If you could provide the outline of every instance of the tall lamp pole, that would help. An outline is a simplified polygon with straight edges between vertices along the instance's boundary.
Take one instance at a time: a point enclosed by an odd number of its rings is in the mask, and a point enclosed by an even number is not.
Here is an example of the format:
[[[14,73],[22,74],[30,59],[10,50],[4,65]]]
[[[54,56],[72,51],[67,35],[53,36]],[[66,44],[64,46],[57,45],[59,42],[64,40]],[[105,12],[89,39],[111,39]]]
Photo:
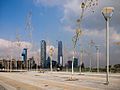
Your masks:
[[[89,72],[93,71],[92,70],[92,46],[95,44],[93,40],[92,39],[89,43],[89,48],[90,52],[89,50],[90,61]]]
[[[94,46],[96,47],[96,55],[97,67],[97,73],[99,73],[99,64],[100,54],[99,45]]]
[[[52,58],[54,50],[53,47],[50,47],[49,53],[50,55],[50,65],[51,73],[53,71],[52,66]]]
[[[72,75],[74,71],[73,66],[75,54],[76,44],[77,46],[77,41],[78,41],[81,34],[82,34],[82,29],[81,31],[80,27],[78,27],[76,30],[74,37],[72,38],[73,44],[73,54],[72,67]],[[80,20],[78,18],[77,22],[79,26],[80,25]]]
[[[83,47],[80,52],[80,60],[81,58],[80,63],[80,75],[82,71],[82,66],[81,68],[83,61]]]
[[[80,6],[81,10],[81,14],[79,18],[80,19],[77,19],[78,28],[76,30],[74,37],[72,38],[73,44],[73,54],[72,67],[72,75],[74,71],[73,68],[73,64],[75,52],[77,41],[78,41],[80,36],[82,33],[82,31],[80,27],[81,23],[81,22],[83,19],[85,12],[87,9],[98,5],[98,0],[84,0],[86,1],[82,2]]]
[[[106,21],[106,61],[107,65],[106,78],[106,83],[108,86],[109,82],[109,22],[113,14],[114,10],[114,8],[112,7],[104,7],[102,11],[102,13]]]

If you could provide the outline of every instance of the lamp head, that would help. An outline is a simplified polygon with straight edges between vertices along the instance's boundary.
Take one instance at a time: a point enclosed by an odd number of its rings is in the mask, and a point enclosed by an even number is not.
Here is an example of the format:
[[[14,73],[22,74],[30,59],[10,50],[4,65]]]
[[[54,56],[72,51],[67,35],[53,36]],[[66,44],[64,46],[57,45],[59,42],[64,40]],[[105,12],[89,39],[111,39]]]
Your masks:
[[[83,2],[82,1],[81,6],[82,9],[85,8],[85,3]]]
[[[104,17],[106,21],[108,17],[110,19],[112,17],[114,10],[114,8],[112,7],[104,7],[102,11],[103,17],[104,15]]]
[[[49,52],[51,57],[53,54],[54,50],[55,49],[51,46]]]

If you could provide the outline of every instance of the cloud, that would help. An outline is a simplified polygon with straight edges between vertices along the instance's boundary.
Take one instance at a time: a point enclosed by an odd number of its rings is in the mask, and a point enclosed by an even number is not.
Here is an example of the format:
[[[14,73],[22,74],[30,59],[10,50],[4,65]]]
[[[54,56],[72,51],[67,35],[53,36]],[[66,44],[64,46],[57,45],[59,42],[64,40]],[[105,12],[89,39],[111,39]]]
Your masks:
[[[10,46],[11,42],[7,40],[1,39],[0,40],[0,48],[8,48]]]
[[[79,15],[80,15],[80,0],[71,0],[73,1],[68,1],[63,5],[63,9],[64,15],[62,19],[61,17],[61,21],[72,19],[72,16],[74,18],[75,17]]]
[[[41,5],[45,6],[46,7],[53,7],[61,5],[66,1],[64,0],[33,0],[34,4],[38,6]]]
[[[18,45],[18,42],[14,42],[8,40],[2,39],[0,39],[0,53],[1,57],[4,57],[5,58],[9,56],[9,58],[11,54],[14,58],[19,57],[20,57],[20,56],[22,52],[23,47],[24,48],[28,48],[29,50],[30,52],[30,50],[32,47],[32,46],[29,42],[21,41],[19,43],[21,43],[19,47]]]
[[[80,37],[80,41],[77,42],[83,45],[82,46],[86,52],[84,53],[84,57],[86,65],[88,66],[89,64],[89,58],[88,51],[89,53],[88,42],[89,44],[90,40],[93,40],[95,43],[95,45],[100,45],[100,53],[101,53],[100,57],[101,61],[100,60],[101,66],[104,66],[105,65],[106,53],[105,55],[106,50],[105,52],[106,48],[106,29],[104,28],[105,29],[100,29],[100,30],[96,28],[97,29],[83,29],[82,36]],[[110,27],[110,54],[111,52],[110,57],[111,64],[112,63],[116,64],[114,63],[120,63],[119,60],[119,56],[116,55],[120,54],[120,47],[116,47],[116,46],[115,42],[119,42],[120,40],[120,33],[118,33],[118,32],[114,27]],[[96,65],[95,61],[96,63],[96,52],[95,54],[96,50],[94,46],[92,49],[93,55],[93,65],[94,67]],[[65,53],[64,56],[65,54],[65,60],[68,60],[68,57],[70,57],[69,60],[72,60],[73,51],[71,50],[70,49],[67,53],[67,58]],[[73,33],[74,31],[74,29],[73,29],[69,26],[65,29],[68,31]],[[77,47],[77,50],[79,50],[81,47]],[[80,57],[77,53],[76,57]],[[80,51],[78,51],[76,51],[78,52]],[[70,30],[67,30],[68,29]],[[114,59],[114,62],[113,61]]]
[[[114,47],[116,46],[112,43],[115,42],[120,42],[120,29],[119,31],[120,25],[120,6],[120,0],[103,0],[99,0],[98,6],[94,7],[96,8],[91,8],[86,11],[85,14],[84,18],[81,24],[82,24],[81,27],[83,31],[83,34],[81,38],[82,38],[82,42],[84,46],[84,48],[88,49],[88,42],[92,39],[96,42],[94,43],[101,45],[101,62],[99,63],[104,64],[105,62],[105,41],[106,35],[105,22],[104,18],[101,13],[101,10],[104,8],[102,7],[111,6],[115,8],[115,10],[113,14],[112,18],[110,22],[110,42],[112,51],[109,51],[112,53],[110,57],[112,58],[110,59],[115,61],[112,63],[119,63],[119,59],[120,49],[119,47]],[[63,15],[60,19],[61,22],[63,26],[63,28],[68,34],[68,32],[73,33],[75,31],[76,27],[76,21],[79,17],[81,13],[80,4],[83,0],[35,0],[37,5],[41,5],[45,7],[58,7],[63,10],[60,10],[62,15]],[[72,55],[72,50],[69,50],[67,54],[68,57],[71,57]],[[88,60],[86,60],[88,63],[89,58],[85,58]],[[92,10],[96,10],[95,11],[93,14]],[[65,57],[67,58],[66,60],[69,58]],[[66,54],[66,51],[65,52]],[[116,56],[117,55],[119,56]]]
[[[112,18],[112,19],[110,23],[111,26],[115,28],[119,33],[120,31],[119,32],[120,25],[119,27],[120,19],[120,7],[119,9],[120,5],[117,3],[120,3],[120,1],[118,0],[115,1],[111,0],[108,1],[104,0],[99,0],[98,5],[98,6],[93,7],[95,8],[90,8],[85,12],[81,27],[87,29],[94,29],[98,28],[99,29],[103,29],[105,26],[105,21],[102,15],[101,10],[104,8],[102,7],[111,6],[115,8]],[[80,5],[82,1],[83,0],[71,0],[73,1],[68,1],[62,6],[63,8],[63,17],[61,18],[61,22],[65,24],[65,25],[67,24],[71,26],[72,28],[73,26],[76,27],[76,21],[80,16],[81,12]],[[96,10],[95,11],[93,14],[92,10]]]
[[[73,34],[74,30],[75,29],[70,26],[71,25],[66,25],[64,28],[64,30],[68,32],[72,32]]]
[[[103,29],[104,27],[104,19],[101,13],[101,10],[104,8],[102,7],[111,6],[115,8],[114,13],[112,19],[112,27],[115,26],[113,27],[118,29],[117,30],[119,29],[120,17],[120,4],[119,6],[120,1],[118,0],[115,1],[111,0],[105,1],[107,0],[98,0],[98,6],[95,6],[91,8],[88,8],[85,12],[84,18],[82,24],[83,27],[88,29],[89,28],[95,29],[96,27],[99,28]],[[80,17],[81,11],[80,5],[83,0],[33,0],[34,4],[41,5],[45,7],[59,7],[58,10],[59,8],[63,10],[60,10],[62,15],[63,15],[61,19],[60,18],[61,23],[65,24],[66,27],[66,24],[72,26],[76,27],[75,26],[76,24],[76,20]],[[95,12],[93,13],[92,11],[94,10]]]
[[[112,34],[111,39],[115,42],[116,42],[120,41],[120,33],[118,33],[114,30],[113,32],[112,30]]]

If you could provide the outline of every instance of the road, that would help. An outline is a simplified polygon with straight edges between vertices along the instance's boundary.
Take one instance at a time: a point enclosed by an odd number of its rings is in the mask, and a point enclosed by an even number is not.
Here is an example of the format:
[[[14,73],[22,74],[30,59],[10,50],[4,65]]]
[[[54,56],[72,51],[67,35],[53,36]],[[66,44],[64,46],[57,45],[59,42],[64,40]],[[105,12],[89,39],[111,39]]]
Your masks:
[[[105,85],[105,74],[88,73],[84,73],[81,75],[77,73],[76,73],[73,75],[72,76],[70,72],[48,72],[42,73],[34,71],[30,71],[28,72],[0,72],[0,86],[1,84],[2,88],[4,87],[6,88],[2,90],[119,90],[120,90],[120,84],[119,86],[120,80],[120,74],[111,74],[110,77],[110,83],[109,85]],[[1,90],[3,89],[0,89]]]

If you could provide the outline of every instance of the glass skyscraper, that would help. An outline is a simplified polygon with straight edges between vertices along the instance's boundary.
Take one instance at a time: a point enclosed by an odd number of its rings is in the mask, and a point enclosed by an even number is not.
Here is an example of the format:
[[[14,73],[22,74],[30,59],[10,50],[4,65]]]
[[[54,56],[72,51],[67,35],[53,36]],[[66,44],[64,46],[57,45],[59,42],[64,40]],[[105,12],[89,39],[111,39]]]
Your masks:
[[[46,56],[46,44],[45,40],[42,40],[41,43],[41,67],[44,68],[45,68]]]
[[[58,41],[58,64],[63,66],[63,58],[62,45],[62,41]]]

